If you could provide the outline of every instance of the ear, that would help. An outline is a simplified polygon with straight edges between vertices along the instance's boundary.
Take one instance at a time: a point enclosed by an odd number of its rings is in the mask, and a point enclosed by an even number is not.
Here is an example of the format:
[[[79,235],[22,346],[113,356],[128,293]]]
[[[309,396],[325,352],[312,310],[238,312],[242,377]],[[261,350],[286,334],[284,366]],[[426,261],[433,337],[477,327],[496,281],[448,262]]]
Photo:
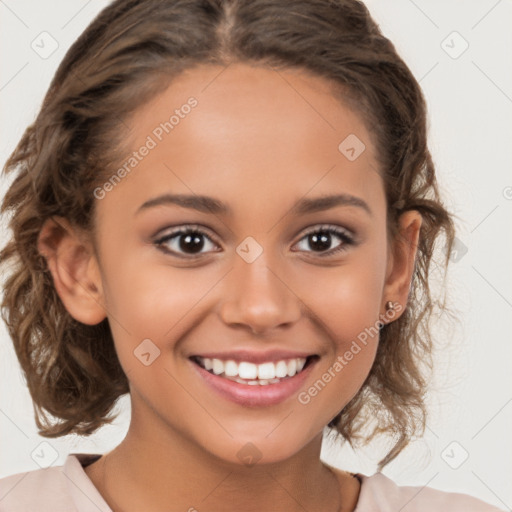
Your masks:
[[[45,221],[39,234],[37,246],[39,252],[46,260],[53,278],[54,286],[66,309],[73,318],[82,323],[90,325],[95,325],[101,322],[106,317],[101,276],[95,254],[87,235],[73,227],[65,218],[55,216]]]
[[[389,301],[393,302],[396,306],[394,312],[394,321],[401,315],[406,307],[410,290],[411,283],[414,270],[418,243],[422,219],[421,214],[415,210],[410,210],[403,213],[399,219],[399,232],[393,241],[390,248],[386,276],[386,280],[383,292],[381,310],[385,312],[385,303]]]

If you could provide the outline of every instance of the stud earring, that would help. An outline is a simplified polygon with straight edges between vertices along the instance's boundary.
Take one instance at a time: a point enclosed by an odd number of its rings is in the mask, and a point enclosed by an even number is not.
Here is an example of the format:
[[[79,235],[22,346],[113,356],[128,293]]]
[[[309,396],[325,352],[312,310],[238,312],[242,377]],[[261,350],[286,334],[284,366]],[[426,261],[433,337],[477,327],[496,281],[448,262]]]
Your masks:
[[[394,305],[392,301],[387,301],[385,305],[386,312],[387,311],[392,310],[394,309]]]

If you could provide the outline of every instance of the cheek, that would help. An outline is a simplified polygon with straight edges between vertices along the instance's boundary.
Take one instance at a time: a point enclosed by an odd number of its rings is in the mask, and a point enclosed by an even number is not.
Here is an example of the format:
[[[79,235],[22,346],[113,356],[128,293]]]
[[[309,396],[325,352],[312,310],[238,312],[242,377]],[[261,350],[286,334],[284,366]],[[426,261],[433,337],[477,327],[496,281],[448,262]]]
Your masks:
[[[131,244],[119,245],[110,240],[104,246],[104,290],[109,314],[128,331],[149,336],[151,334],[157,338],[172,328],[173,324],[190,310],[198,300],[207,290],[208,275],[213,274],[204,267],[188,268],[166,263],[165,255],[161,254],[156,247]]]
[[[139,248],[139,257],[121,257],[121,251],[117,252],[118,258],[112,257],[107,271],[108,279],[105,289],[110,324],[119,358],[126,373],[134,368],[140,371],[140,364],[133,356],[139,352],[146,352],[145,347],[153,350],[156,354],[179,349],[179,342],[195,325],[199,325],[204,319],[205,311],[212,305],[208,300],[208,295],[219,279],[218,271],[211,266],[191,268],[180,268],[165,264],[164,257],[156,264],[156,256],[148,251],[143,255]]]
[[[331,342],[326,345],[328,352],[317,372],[317,378],[297,396],[297,401],[307,414],[320,419],[325,425],[340,412],[357,393],[363,384],[374,362],[379,340],[379,328],[378,324],[381,299],[383,272],[380,268],[374,269],[361,259],[355,264],[339,268],[331,275],[317,275],[315,293],[311,294],[308,307],[315,311],[320,329],[324,330],[326,336]]]
[[[353,339],[357,338],[362,332],[375,326],[379,319],[385,275],[386,260],[382,256],[385,252],[385,247],[374,241],[355,251],[350,255],[338,266],[329,268],[310,265],[296,277],[300,282],[298,294],[310,310],[314,312],[336,342],[338,351],[344,351]]]

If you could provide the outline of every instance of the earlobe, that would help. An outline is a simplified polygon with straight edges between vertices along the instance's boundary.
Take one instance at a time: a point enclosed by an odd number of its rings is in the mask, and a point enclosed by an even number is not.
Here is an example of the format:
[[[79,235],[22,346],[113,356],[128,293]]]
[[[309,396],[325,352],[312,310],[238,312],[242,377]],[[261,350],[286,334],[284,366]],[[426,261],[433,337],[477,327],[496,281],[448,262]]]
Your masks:
[[[55,288],[69,314],[79,322],[89,325],[96,325],[106,318],[102,284],[97,261],[91,244],[84,233],[72,227],[67,219],[60,217],[53,217],[45,221],[39,234],[37,247],[40,254],[46,259],[48,267],[52,275]]]
[[[386,302],[390,301],[401,304],[399,316],[405,310],[407,303],[411,285],[416,260],[419,237],[422,220],[421,214],[415,210],[410,210],[403,213],[399,219],[399,232],[393,243],[391,248],[390,263],[384,288],[382,309]]]

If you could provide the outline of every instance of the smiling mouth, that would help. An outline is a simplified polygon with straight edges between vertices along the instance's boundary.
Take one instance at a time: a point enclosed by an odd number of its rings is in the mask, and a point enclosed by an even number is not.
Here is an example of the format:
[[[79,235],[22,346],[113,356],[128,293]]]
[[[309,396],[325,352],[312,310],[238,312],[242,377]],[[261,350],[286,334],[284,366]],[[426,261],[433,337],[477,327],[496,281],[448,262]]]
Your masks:
[[[256,364],[244,361],[224,360],[193,356],[190,358],[193,362],[213,375],[240,383],[240,384],[265,386],[271,384],[276,384],[285,380],[289,379],[302,372],[311,365],[313,361],[319,358],[316,354],[305,358],[293,358],[285,359],[274,362],[267,362],[260,364]]]

